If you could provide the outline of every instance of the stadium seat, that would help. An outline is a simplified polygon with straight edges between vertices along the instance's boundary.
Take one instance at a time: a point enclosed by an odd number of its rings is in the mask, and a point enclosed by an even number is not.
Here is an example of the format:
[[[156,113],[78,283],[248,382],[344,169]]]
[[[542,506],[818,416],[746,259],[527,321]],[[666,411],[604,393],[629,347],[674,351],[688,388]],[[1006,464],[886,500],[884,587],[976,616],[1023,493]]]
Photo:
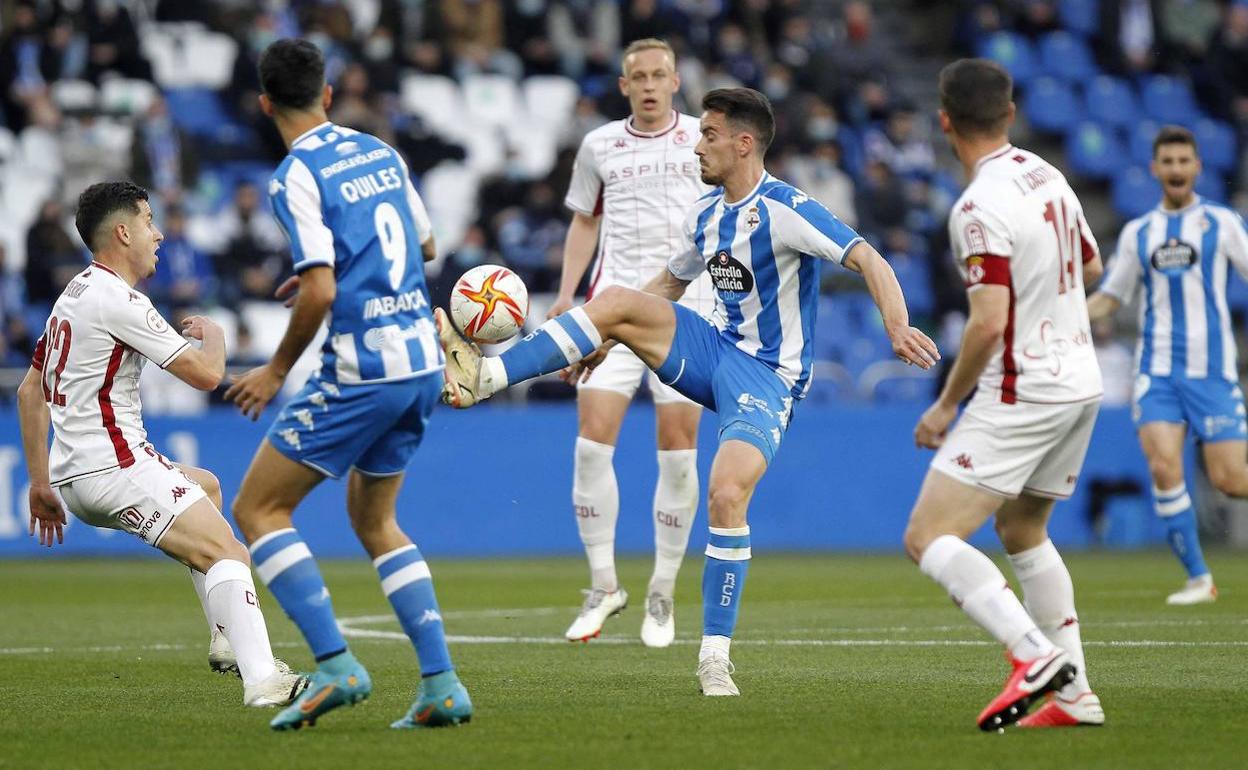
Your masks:
[[[465,105],[469,115],[489,125],[504,126],[518,117],[521,113],[521,100],[515,81],[503,75],[475,74],[465,78],[462,86]]]
[[[1039,43],[1039,55],[1040,67],[1045,74],[1064,79],[1073,83],[1084,83],[1095,77],[1099,72],[1088,45],[1082,38],[1065,31],[1055,31],[1044,36]]]
[[[1026,91],[1023,100],[1023,111],[1030,125],[1035,129],[1044,133],[1066,135],[1083,117],[1081,108],[1074,90],[1068,83],[1052,77],[1044,76],[1035,78]]]
[[[544,75],[525,78],[521,87],[526,110],[532,121],[548,126],[556,126],[572,118],[579,95],[579,88],[573,79],[556,75]]]
[[[1189,127],[1194,126],[1201,116],[1190,85],[1186,80],[1167,75],[1154,75],[1146,78],[1142,88],[1142,101],[1145,113],[1148,117],[1161,123],[1177,124]]]
[[[1193,129],[1198,143],[1201,160],[1205,169],[1225,173],[1233,171],[1237,163],[1237,151],[1235,134],[1232,127],[1220,121],[1206,118],[1198,121]]]
[[[63,164],[60,140],[55,132],[32,125],[25,127],[18,138],[17,150],[14,160],[14,164],[26,166],[30,173],[37,173],[55,178],[60,176],[63,170]]]
[[[1134,218],[1140,216],[1156,206],[1161,196],[1161,187],[1145,166],[1132,165],[1114,176],[1111,186],[1111,198],[1114,209],[1125,218]]]
[[[463,136],[464,112],[463,97],[458,83],[450,78],[438,75],[410,74],[403,77],[400,84],[400,104],[404,110],[421,116],[431,127],[449,137]]]
[[[921,370],[897,360],[881,360],[867,367],[858,378],[857,386],[860,397],[877,402],[925,402],[934,397],[937,378],[936,370]]]
[[[12,131],[6,127],[0,126],[0,163],[9,160],[16,150],[16,140]]]
[[[912,314],[922,316],[929,316],[935,310],[935,295],[933,291],[929,266],[927,261],[920,257],[904,254],[897,255],[889,254],[888,260],[905,295],[908,307]]]
[[[557,152],[556,144],[557,134],[552,125],[539,121],[531,115],[522,113],[516,116],[503,127],[514,165],[524,175],[531,179],[540,179],[548,175],[555,163]]]
[[[813,365],[812,381],[806,397],[807,401],[818,404],[840,404],[857,399],[857,392],[853,377],[841,364],[830,360],[816,360]]]
[[[217,93],[207,88],[187,87],[166,90],[164,95],[168,104],[170,114],[178,126],[192,135],[208,138],[215,138],[224,130],[231,128],[233,124]]]
[[[1094,121],[1084,121],[1067,137],[1066,146],[1067,158],[1073,170],[1078,174],[1088,179],[1099,180],[1109,179],[1127,165],[1127,153],[1122,143],[1112,131]]]
[[[134,115],[141,115],[147,110],[157,93],[156,88],[148,81],[136,79],[118,78],[107,78],[101,84],[99,97],[100,107],[105,112]]]
[[[1226,181],[1222,175],[1206,168],[1197,179],[1194,188],[1197,194],[1214,202],[1221,203],[1226,203],[1228,199]]]
[[[1059,20],[1063,27],[1070,31],[1085,37],[1092,37],[1097,33],[1099,26],[1099,0],[1060,0],[1058,11]]]
[[[479,186],[479,177],[460,163],[447,161],[426,172],[421,178],[420,193],[427,206],[434,230],[440,255],[454,251],[462,242],[464,235],[476,215]]]
[[[80,112],[92,110],[97,106],[98,94],[96,87],[90,81],[71,79],[54,81],[49,92],[53,101],[60,110],[67,112]]]
[[[1132,163],[1139,165],[1148,166],[1152,159],[1152,144],[1160,129],[1160,124],[1152,120],[1143,120],[1128,128],[1128,134],[1129,156]]]
[[[505,141],[500,127],[472,121],[468,121],[460,130],[458,140],[464,145],[467,155],[466,162],[468,167],[480,176],[486,177],[503,171],[507,161]]]
[[[1085,107],[1088,117],[1117,128],[1128,128],[1138,123],[1141,117],[1141,110],[1136,92],[1126,80],[1108,75],[1099,75],[1086,85],[1084,93]]]
[[[191,81],[195,86],[219,90],[229,85],[232,79],[235,61],[238,51],[238,43],[227,35],[215,32],[197,31],[187,36],[185,44],[185,56],[188,61],[193,62]]]
[[[1028,39],[1016,33],[1007,31],[998,31],[981,40],[978,51],[979,56],[990,59],[1002,65],[1009,73],[1017,84],[1026,85],[1039,71],[1036,53],[1032,44]]]

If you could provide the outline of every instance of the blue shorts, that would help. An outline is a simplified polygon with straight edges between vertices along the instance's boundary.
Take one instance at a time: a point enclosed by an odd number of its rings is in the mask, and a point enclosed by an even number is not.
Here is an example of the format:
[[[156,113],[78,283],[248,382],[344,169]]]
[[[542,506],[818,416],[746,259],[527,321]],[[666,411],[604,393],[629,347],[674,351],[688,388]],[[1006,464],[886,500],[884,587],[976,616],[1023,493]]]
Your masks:
[[[396,382],[340,386],[324,383],[314,376],[283,409],[267,434],[267,438],[274,448],[288,458],[317,470],[332,478],[339,478],[353,468],[369,476],[388,476],[402,473],[421,442],[431,413],[438,400],[444,381],[442,371]]]
[[[794,400],[788,386],[770,367],[734,346],[715,326],[692,310],[673,303],[676,316],[676,330],[668,357],[656,372],[660,380],[701,405],[716,412],[719,418],[719,442],[734,439],[745,441],[757,447],[770,463],[790,422]]]
[[[1242,391],[1237,383],[1218,378],[1196,379],[1139,375],[1136,381],[1132,413],[1137,426],[1152,422],[1187,423],[1200,440],[1207,443],[1248,439],[1248,429]]]

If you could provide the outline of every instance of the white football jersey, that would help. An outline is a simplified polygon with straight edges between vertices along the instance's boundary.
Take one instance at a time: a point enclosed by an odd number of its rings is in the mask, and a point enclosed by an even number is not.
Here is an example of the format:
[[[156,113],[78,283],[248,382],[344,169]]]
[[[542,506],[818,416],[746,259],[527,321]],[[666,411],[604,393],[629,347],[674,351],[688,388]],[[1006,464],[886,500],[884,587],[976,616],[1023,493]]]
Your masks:
[[[39,338],[32,366],[41,372],[44,394],[49,407],[54,434],[50,457],[51,484],[57,486],[115,469],[131,467],[146,441],[146,432],[142,422],[138,381],[146,359],[166,368],[191,344],[169,325],[146,296],[134,289],[107,266],[94,262],[70,282],[55,303],[43,335]]]
[[[1079,201],[1062,174],[1036,154],[1008,145],[979,161],[973,180],[952,209],[949,224],[954,257],[970,292],[983,284],[1005,285],[1010,289],[1009,316],[1003,337],[979,381],[979,388],[999,393],[1000,402],[1063,403],[1096,398],[1102,394],[1102,381],[1092,342],[1081,267],[1100,253],[1086,221]]]
[[[693,203],[712,188],[701,181],[699,161],[693,150],[700,139],[699,119],[673,111],[671,124],[655,132],[641,132],[632,127],[630,118],[609,123],[587,134],[577,154],[565,205],[579,213],[601,217],[597,260],[591,271],[589,295],[613,284],[639,289],[666,268],[669,258],[687,248],[682,225]],[[705,275],[690,285],[681,303],[708,317],[714,309],[714,290]]]

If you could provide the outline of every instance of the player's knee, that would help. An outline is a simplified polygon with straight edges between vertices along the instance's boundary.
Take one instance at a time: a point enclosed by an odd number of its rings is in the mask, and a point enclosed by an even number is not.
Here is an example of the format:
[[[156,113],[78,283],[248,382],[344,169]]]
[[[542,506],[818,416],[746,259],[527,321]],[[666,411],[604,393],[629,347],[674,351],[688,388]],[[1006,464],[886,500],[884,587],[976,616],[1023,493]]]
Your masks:
[[[1015,553],[1036,545],[1035,541],[1039,535],[1036,531],[1036,524],[1023,520],[1009,519],[998,516],[994,522],[994,529],[1001,543],[1009,553]],[[1043,527],[1039,528],[1043,533]]]
[[[745,507],[751,493],[746,485],[736,480],[716,480],[711,485],[708,497],[708,515],[711,526],[722,527],[743,526],[745,517]]]
[[[633,290],[620,286],[613,285],[607,287],[595,295],[591,303],[593,305],[595,318],[604,322],[608,325],[620,322],[628,316]]]
[[[912,521],[909,522],[903,535],[903,546],[909,558],[918,565],[923,554],[934,538],[934,534]]]
[[[1149,471],[1155,485],[1163,489],[1172,488],[1183,481],[1183,473],[1181,459],[1177,456],[1161,453],[1154,453],[1148,457]]]
[[[1243,494],[1245,485],[1244,478],[1247,474],[1240,468],[1232,468],[1223,463],[1210,463],[1206,470],[1210,482],[1215,489],[1224,494],[1232,496],[1238,496]]]
[[[222,507],[223,501],[222,488],[219,479],[211,472],[205,471],[199,483],[208,497],[220,511]]]

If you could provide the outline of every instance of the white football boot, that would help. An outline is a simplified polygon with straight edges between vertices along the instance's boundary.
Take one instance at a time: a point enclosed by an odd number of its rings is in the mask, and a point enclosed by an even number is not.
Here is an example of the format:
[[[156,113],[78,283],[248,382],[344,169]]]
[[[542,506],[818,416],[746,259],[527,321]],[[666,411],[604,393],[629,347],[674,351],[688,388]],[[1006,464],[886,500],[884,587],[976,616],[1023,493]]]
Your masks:
[[[1188,580],[1183,589],[1168,596],[1166,601],[1167,605],[1178,605],[1182,606],[1214,602],[1217,597],[1217,591],[1211,575],[1208,574]]]
[[[251,707],[287,706],[307,688],[309,681],[307,676],[291,670],[287,664],[275,659],[276,671],[263,681],[244,688],[244,704]]]
[[[1088,726],[1102,726],[1105,722],[1105,715],[1098,697],[1093,692],[1089,691],[1081,694],[1073,700],[1066,700],[1058,693],[1054,693],[1043,706],[1017,723],[1020,728],[1038,728]]]
[[[571,641],[587,641],[598,636],[606,619],[611,616],[618,614],[627,607],[628,594],[624,589],[620,588],[613,592],[608,592],[602,589],[585,590],[586,597],[577,617],[565,632],[565,638]]]
[[[655,648],[663,648],[671,645],[674,639],[675,629],[673,609],[674,603],[672,598],[657,592],[651,592],[646,599],[645,613],[640,635],[645,646]]]
[[[726,655],[721,654],[712,655],[699,661],[698,667],[696,672],[699,679],[701,693],[706,696],[739,696],[740,692],[730,675],[735,672],[735,667]]]
[[[445,384],[442,393],[442,402],[458,409],[469,408],[478,402],[478,385],[482,356],[479,349],[472,343],[464,339],[455,329],[453,324],[441,308],[434,308],[434,315],[436,327],[446,360],[444,371]]]
[[[214,627],[211,637],[208,655],[208,660],[210,668],[214,673],[240,675],[235,655],[226,636]]]

